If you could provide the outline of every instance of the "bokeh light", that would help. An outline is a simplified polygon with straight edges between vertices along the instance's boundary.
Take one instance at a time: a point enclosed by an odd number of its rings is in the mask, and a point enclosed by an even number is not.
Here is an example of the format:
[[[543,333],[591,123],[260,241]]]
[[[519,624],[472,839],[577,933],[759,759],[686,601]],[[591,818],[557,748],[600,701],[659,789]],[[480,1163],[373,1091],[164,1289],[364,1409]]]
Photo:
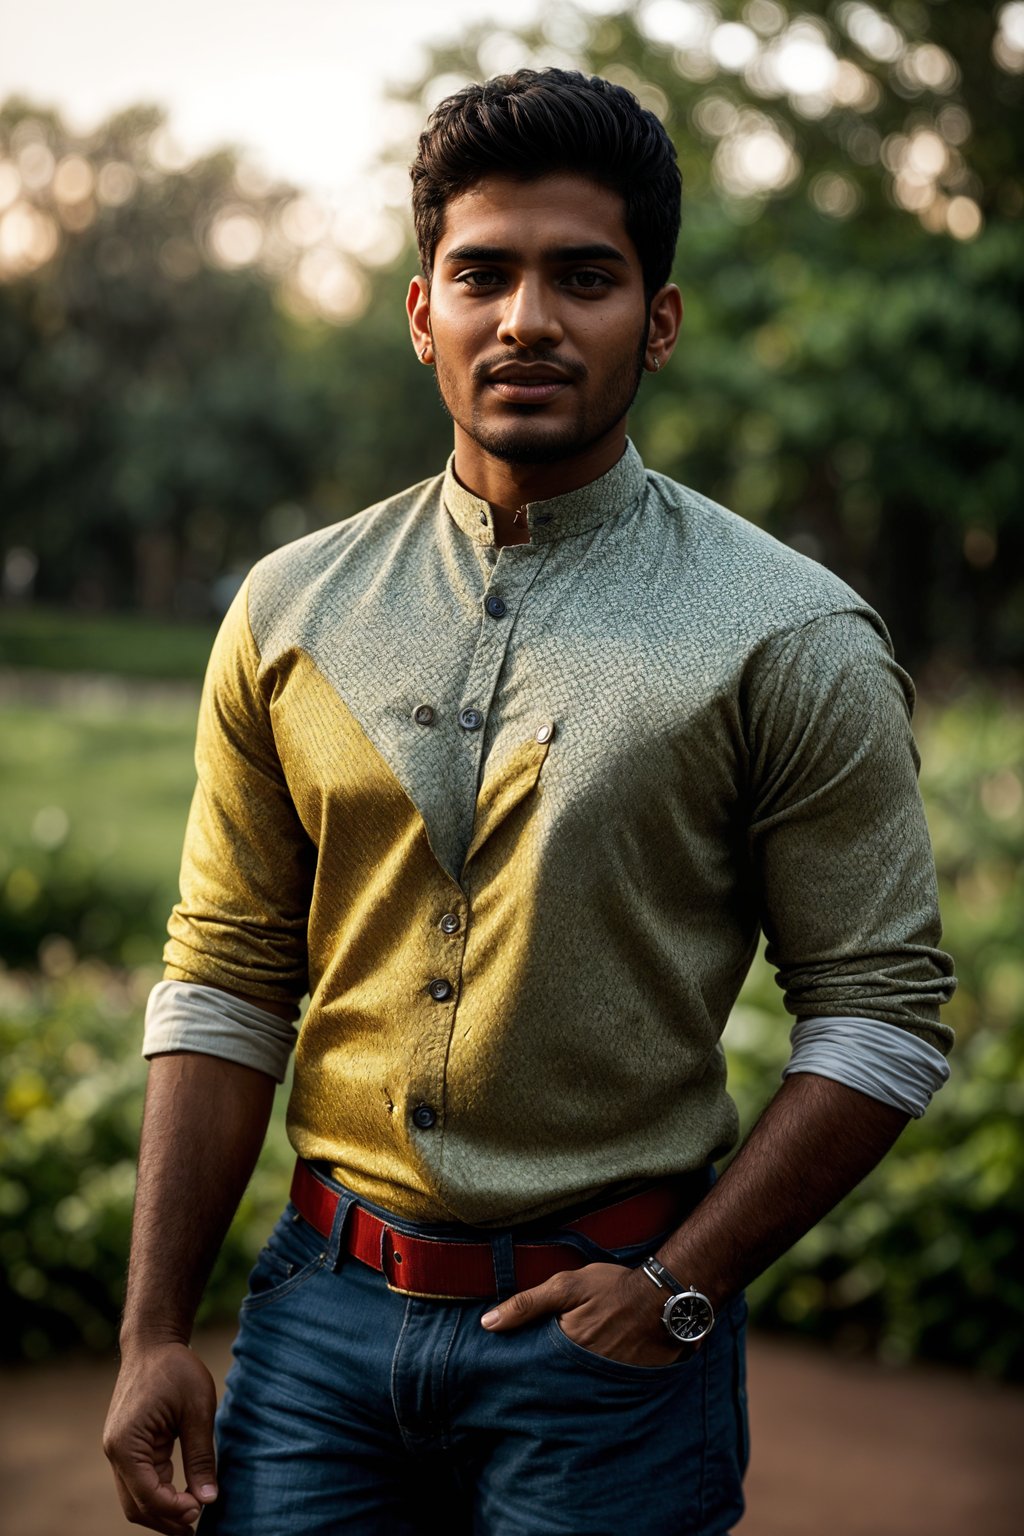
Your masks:
[[[263,231],[257,219],[245,209],[233,209],[229,207],[219,213],[211,226],[209,241],[212,254],[217,263],[226,268],[237,268],[251,265],[259,256],[263,242]]]
[[[95,176],[92,167],[82,155],[75,154],[65,157],[57,166],[53,180],[53,193],[58,202],[69,204],[76,204],[84,201],[92,194],[95,183]]]
[[[1011,73],[1024,73],[1024,0],[1012,0],[1012,3],[1003,6],[998,13],[998,24],[992,47],[993,58],[1000,67]]]
[[[725,71],[739,72],[753,59],[759,48],[758,38],[753,30],[739,23],[725,23],[715,28],[708,43],[711,56]]]
[[[783,136],[778,126],[766,117],[752,110],[739,113],[735,127],[727,133],[714,153],[712,165],[717,182],[725,192],[740,198],[762,195],[778,190],[791,183],[799,173],[800,161],[792,147]]]
[[[710,5],[694,0],[651,0],[639,11],[639,24],[645,35],[652,41],[684,50],[697,48],[709,40],[718,20],[718,12]]]
[[[839,16],[849,36],[868,57],[880,63],[893,63],[899,58],[905,47],[905,38],[891,20],[867,4],[850,2],[839,7]]]
[[[138,185],[138,175],[131,166],[121,161],[109,161],[101,166],[97,176],[96,191],[98,202],[109,207],[118,207],[124,205],[134,194]]]
[[[11,276],[26,274],[43,265],[55,255],[60,239],[58,227],[52,217],[25,201],[19,200],[11,205],[0,220],[0,274]]]

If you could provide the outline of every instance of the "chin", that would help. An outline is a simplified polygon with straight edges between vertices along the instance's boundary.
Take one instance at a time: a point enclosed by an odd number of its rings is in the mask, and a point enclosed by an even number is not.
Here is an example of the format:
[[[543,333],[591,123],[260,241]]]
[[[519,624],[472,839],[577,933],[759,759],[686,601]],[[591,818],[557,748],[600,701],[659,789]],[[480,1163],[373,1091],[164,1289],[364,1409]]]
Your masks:
[[[524,423],[503,428],[475,429],[470,434],[481,448],[491,456],[508,464],[538,466],[556,463],[586,451],[605,434],[564,428],[546,432]]]

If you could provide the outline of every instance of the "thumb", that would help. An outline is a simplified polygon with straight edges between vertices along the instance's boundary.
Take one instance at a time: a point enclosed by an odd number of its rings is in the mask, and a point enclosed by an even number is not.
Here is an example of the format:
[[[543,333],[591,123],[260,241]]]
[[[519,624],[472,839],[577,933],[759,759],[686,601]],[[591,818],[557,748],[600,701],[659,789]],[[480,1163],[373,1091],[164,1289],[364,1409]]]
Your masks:
[[[212,1502],[217,1497],[216,1466],[214,1450],[213,1426],[215,1398],[203,1396],[203,1400],[195,1403],[181,1425],[180,1440],[183,1466],[186,1483],[191,1493],[202,1503]]]
[[[481,1317],[481,1325],[490,1331],[500,1331],[521,1326],[527,1322],[548,1314],[567,1310],[574,1304],[577,1288],[577,1275],[570,1270],[555,1274],[539,1286],[515,1294]]]

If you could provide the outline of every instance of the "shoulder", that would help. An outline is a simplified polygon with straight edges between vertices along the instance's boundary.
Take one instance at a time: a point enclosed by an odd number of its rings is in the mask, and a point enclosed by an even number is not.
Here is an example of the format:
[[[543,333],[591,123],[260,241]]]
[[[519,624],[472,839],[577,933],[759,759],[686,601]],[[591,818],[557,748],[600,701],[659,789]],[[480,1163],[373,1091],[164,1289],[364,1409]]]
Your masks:
[[[302,633],[305,618],[328,598],[331,603],[344,602],[346,591],[354,591],[379,571],[393,549],[436,519],[444,476],[438,474],[377,503],[352,516],[277,549],[258,561],[247,577],[249,622],[261,651],[274,632]]]
[[[888,636],[881,618],[853,588],[826,567],[795,550],[751,522],[696,491],[648,469],[648,500],[661,508],[675,528],[687,580],[697,599],[720,612],[727,611],[730,628],[752,648],[771,643],[829,616],[851,615],[853,623],[838,623],[834,628],[848,632],[870,630],[888,646]]]

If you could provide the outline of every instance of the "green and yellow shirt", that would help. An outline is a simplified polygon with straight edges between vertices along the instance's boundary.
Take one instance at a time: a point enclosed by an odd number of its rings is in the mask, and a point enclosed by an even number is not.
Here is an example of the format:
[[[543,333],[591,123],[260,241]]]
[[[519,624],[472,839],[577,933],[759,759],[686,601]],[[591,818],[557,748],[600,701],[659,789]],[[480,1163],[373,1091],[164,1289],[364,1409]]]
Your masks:
[[[934,871],[917,784],[909,689],[877,616],[835,576],[695,492],[646,469],[631,444],[614,469],[581,490],[527,507],[530,542],[496,549],[491,509],[447,473],[275,552],[256,565],[225,619],[211,658],[199,719],[196,786],[166,956],[166,980],[309,1005],[298,1034],[288,1133],[299,1155],[326,1160],[355,1192],[411,1218],[487,1225],[527,1219],[629,1181],[700,1167],[735,1142],[737,1113],[726,1091],[721,1035],[763,929],[788,1009],[800,1020],[866,1019],[933,1055],[951,1044],[937,1010],[952,991],[950,960],[940,952]],[[183,1017],[170,1028],[166,1006],[144,1047],[233,1053],[218,1031]],[[254,1038],[252,1062],[281,1075],[289,1044]]]

